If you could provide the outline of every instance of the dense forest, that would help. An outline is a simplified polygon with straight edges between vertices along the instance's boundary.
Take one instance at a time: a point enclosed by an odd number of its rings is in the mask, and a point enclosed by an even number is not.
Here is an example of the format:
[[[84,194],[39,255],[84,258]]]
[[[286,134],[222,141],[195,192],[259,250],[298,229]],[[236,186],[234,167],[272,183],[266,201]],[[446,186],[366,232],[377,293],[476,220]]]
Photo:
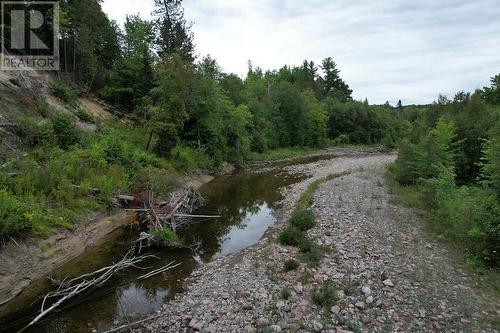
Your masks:
[[[350,87],[342,78],[338,66],[330,56],[319,64],[306,60],[300,65],[265,71],[249,62],[247,75],[243,78],[231,73],[224,73],[212,57],[195,55],[195,41],[180,0],[156,0],[155,19],[145,20],[136,15],[128,16],[122,30],[102,12],[99,0],[62,0],[61,5],[61,70],[51,79],[50,92],[64,102],[72,114],[61,113],[40,99],[26,104],[30,112],[25,112],[15,134],[23,138],[22,149],[30,153],[14,157],[7,154],[0,155],[0,236],[21,235],[44,235],[58,227],[69,227],[92,211],[107,211],[114,193],[150,189],[163,196],[174,187],[177,173],[216,172],[225,161],[238,164],[271,151],[292,148],[318,148],[334,145],[380,145],[390,149],[399,148],[399,157],[390,174],[401,191],[429,209],[430,219],[444,232],[465,245],[475,261],[495,265],[499,264],[500,224],[499,144],[500,74],[493,78],[491,86],[472,93],[458,93],[452,101],[443,96],[430,106],[375,105],[353,99]],[[112,105],[123,122],[98,120],[80,107],[79,96],[94,95]],[[75,125],[75,119],[97,125],[94,132],[85,132]],[[13,102],[4,94],[0,94],[0,103]]]

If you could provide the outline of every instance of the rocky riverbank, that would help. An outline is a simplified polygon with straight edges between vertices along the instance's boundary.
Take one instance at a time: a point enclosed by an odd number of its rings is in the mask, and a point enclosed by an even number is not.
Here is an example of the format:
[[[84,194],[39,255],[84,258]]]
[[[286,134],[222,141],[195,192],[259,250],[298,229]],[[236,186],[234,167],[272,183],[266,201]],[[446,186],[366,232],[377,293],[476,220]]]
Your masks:
[[[385,165],[396,157],[389,154],[350,153],[335,159],[289,167],[288,172],[307,173],[312,178],[284,189],[283,207],[278,222],[258,244],[241,252],[219,259],[200,268],[190,278],[186,292],[164,306],[157,318],[143,323],[137,332],[348,332],[424,332],[435,331],[458,332],[495,332],[500,308],[494,294],[481,288],[481,278],[466,269],[443,244],[425,232],[420,218],[410,210],[393,204],[383,177]],[[286,273],[282,267],[287,260],[301,258],[297,249],[279,245],[275,238],[283,227],[300,195],[312,181],[333,173],[351,172],[347,175],[322,184],[314,196],[313,208],[318,216],[317,226],[308,232],[310,238],[330,249],[316,268],[302,264],[295,270]],[[312,295],[319,292],[328,296],[328,306],[315,305]]]

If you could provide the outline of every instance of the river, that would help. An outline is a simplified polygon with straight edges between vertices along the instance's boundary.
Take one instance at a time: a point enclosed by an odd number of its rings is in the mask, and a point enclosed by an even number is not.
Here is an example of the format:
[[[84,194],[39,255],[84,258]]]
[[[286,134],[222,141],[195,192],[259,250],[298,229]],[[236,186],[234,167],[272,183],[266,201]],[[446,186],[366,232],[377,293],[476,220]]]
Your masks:
[[[219,177],[199,189],[206,200],[206,204],[194,213],[206,215],[220,215],[220,218],[200,221],[187,227],[179,232],[190,249],[164,250],[155,249],[152,253],[161,258],[145,261],[140,266],[148,266],[150,270],[161,267],[172,261],[181,262],[180,266],[164,274],[137,282],[137,277],[144,274],[145,270],[135,269],[128,269],[112,279],[105,287],[91,293],[46,318],[27,332],[74,333],[97,331],[102,332],[115,326],[153,314],[177,294],[182,292],[185,279],[198,267],[219,257],[233,253],[256,243],[276,220],[276,215],[281,199],[280,189],[300,181],[306,176],[289,175],[284,171],[284,166],[308,163],[322,159],[332,158],[331,154],[278,163],[237,171],[229,176]],[[127,229],[120,229],[107,236],[106,240],[99,246],[88,251],[80,257],[70,262],[51,274],[56,280],[76,276],[93,271],[117,261],[130,249],[131,242],[139,236]],[[40,307],[39,298],[51,289],[46,278],[33,284],[14,300],[0,309],[0,332],[15,332],[25,326],[37,313]]]

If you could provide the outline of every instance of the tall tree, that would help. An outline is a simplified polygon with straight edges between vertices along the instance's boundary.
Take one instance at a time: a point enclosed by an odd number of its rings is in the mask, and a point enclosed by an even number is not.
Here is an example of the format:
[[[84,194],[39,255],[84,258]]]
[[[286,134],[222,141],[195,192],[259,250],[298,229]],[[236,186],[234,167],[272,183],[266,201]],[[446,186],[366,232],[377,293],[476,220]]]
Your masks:
[[[496,105],[500,105],[500,74],[499,74],[494,77],[491,78],[491,87],[485,87],[483,92],[483,96],[488,103]]]
[[[149,21],[143,20],[137,15],[127,16],[124,26],[125,31],[121,39],[122,49],[122,58],[118,61],[109,84],[100,91],[101,95],[110,102],[126,111],[133,111],[137,106],[141,104],[144,97],[148,95],[153,86],[153,68],[154,56],[152,52],[152,47],[154,39],[153,23]]]
[[[194,60],[194,48],[193,35],[190,30],[190,26],[186,21],[184,17],[184,11],[182,7],[182,0],[155,0],[155,13],[157,17],[156,22],[159,36],[157,41],[158,53],[160,57],[165,57],[176,53],[180,54],[183,60],[192,63]]]
[[[157,66],[155,76],[155,87],[151,92],[152,104],[150,107],[150,115],[151,133],[157,133],[156,152],[162,156],[168,156],[171,150],[180,140],[186,122],[189,118],[187,107],[193,79],[193,67],[182,60],[181,55],[175,54],[173,56],[163,59]]]
[[[340,76],[340,70],[338,69],[336,64],[331,57],[328,57],[323,60],[321,68],[323,69],[324,73],[324,91],[326,96],[331,96],[340,100],[344,101],[352,99],[352,91],[346,83],[342,79]]]
[[[101,0],[65,0],[61,2],[61,7],[64,14],[64,26],[62,37],[64,38],[61,58],[67,59],[63,63],[67,72],[72,72],[74,80],[78,82],[85,87],[88,91],[100,89],[109,79],[110,73],[120,55],[120,49],[118,43],[118,28],[115,22],[110,21],[101,8]]]

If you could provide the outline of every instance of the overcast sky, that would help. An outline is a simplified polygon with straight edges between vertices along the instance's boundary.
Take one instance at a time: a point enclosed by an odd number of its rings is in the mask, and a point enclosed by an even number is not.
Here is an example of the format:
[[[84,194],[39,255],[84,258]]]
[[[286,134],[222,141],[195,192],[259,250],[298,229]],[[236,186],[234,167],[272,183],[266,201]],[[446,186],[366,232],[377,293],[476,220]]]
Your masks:
[[[184,0],[186,18],[194,23],[193,29],[198,55],[212,54],[226,72],[235,72],[241,76],[246,73],[248,60],[264,69],[276,69],[285,64],[298,66],[305,58],[319,63],[325,57],[330,56],[338,63],[342,76],[352,88],[356,99],[368,98],[371,103],[393,102],[402,99],[404,104],[432,102],[440,93],[450,96],[461,90],[471,91],[489,84],[489,78],[500,71],[500,0],[306,0]],[[138,13],[144,18],[149,18],[153,8],[153,0],[104,0],[103,8],[110,18],[122,23],[126,14]]]

